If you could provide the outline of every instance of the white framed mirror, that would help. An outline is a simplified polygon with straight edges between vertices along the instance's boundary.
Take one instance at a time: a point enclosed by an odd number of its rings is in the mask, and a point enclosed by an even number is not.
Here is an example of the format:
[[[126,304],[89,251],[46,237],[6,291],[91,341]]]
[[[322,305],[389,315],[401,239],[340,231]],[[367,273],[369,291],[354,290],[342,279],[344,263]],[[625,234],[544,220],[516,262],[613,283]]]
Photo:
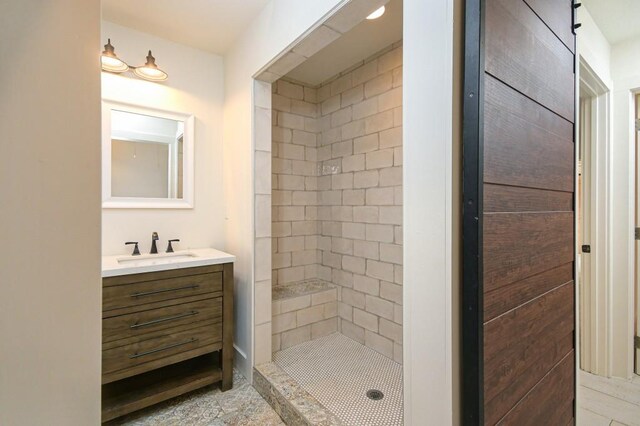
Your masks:
[[[194,198],[194,115],[139,106],[103,99],[102,108],[102,174],[103,208],[193,208]]]

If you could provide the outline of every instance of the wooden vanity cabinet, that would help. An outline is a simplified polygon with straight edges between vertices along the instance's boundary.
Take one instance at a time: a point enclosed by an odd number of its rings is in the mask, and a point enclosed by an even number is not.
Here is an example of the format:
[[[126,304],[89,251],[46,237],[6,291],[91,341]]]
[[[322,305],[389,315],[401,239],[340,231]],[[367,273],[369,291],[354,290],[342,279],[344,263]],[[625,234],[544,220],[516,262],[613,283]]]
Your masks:
[[[102,422],[107,421],[210,384],[221,382],[222,391],[232,388],[233,362],[233,263],[213,265],[103,278],[102,361]]]

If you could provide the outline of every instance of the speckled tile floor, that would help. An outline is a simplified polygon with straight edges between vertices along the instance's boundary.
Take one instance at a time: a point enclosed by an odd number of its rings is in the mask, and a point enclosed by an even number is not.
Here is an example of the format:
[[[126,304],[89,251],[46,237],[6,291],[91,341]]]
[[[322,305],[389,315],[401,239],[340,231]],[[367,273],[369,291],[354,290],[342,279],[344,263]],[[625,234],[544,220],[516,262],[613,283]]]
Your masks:
[[[246,425],[267,426],[279,426],[284,424],[279,416],[248,382],[242,375],[234,371],[234,385],[232,389],[226,392],[221,392],[218,385],[212,385],[120,418],[108,423],[109,426],[171,426],[175,425],[186,426],[214,426],[225,425],[242,426]]]

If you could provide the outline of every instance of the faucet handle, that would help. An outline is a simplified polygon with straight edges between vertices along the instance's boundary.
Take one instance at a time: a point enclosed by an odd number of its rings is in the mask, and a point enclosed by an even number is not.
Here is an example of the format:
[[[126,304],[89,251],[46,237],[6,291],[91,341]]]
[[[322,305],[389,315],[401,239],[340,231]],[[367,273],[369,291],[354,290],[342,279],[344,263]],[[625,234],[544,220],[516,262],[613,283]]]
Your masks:
[[[125,242],[125,245],[129,245],[134,244],[134,249],[132,253],[133,256],[139,255],[141,254],[138,247],[138,242]]]
[[[153,232],[152,235],[152,240],[158,240],[159,238],[158,234],[157,232]]]
[[[181,240],[179,239],[171,239],[169,240],[168,241],[168,245],[166,251],[166,253],[170,253],[174,252],[174,250],[172,246],[172,242],[178,242]]]

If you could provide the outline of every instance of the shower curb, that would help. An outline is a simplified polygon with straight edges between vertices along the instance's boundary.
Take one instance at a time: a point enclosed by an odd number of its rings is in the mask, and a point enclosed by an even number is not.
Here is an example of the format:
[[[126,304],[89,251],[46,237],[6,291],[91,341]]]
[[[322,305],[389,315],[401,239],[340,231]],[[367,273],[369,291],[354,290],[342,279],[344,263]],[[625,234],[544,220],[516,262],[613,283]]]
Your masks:
[[[269,362],[258,366],[254,368],[253,386],[280,416],[287,425],[292,426],[342,426],[343,424],[339,419],[299,385],[295,380],[273,362]]]

